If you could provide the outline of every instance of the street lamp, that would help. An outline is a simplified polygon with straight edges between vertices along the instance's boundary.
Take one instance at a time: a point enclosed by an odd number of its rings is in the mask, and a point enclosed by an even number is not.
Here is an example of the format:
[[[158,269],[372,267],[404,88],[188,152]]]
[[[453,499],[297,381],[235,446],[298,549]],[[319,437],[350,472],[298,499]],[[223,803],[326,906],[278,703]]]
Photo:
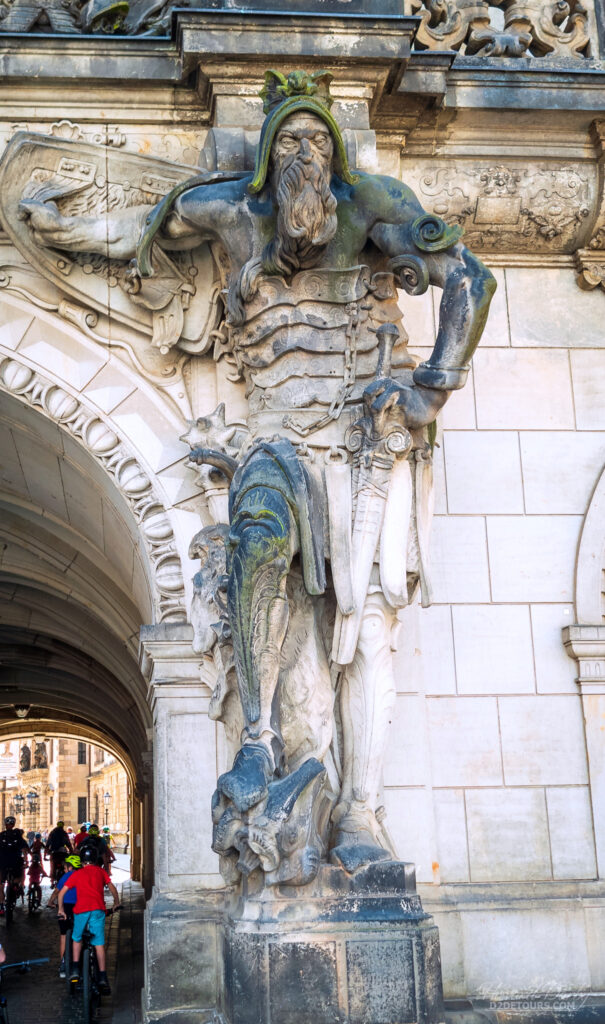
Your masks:
[[[19,817],[23,812],[25,802],[25,798],[23,794],[15,794],[14,798],[14,802],[16,813]]]
[[[108,825],[108,816],[109,810],[108,810],[111,799],[111,794],[106,791],[103,796],[105,807],[104,813],[105,815],[105,825]]]
[[[38,793],[33,790],[27,793],[27,797],[28,807],[31,814],[34,815],[38,812],[38,799],[39,801]]]

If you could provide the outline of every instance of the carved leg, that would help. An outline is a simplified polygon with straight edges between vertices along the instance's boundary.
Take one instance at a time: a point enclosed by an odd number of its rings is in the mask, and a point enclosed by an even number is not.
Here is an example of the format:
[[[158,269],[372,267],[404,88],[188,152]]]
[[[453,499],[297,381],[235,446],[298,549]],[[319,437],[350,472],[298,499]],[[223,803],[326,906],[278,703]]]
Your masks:
[[[336,827],[335,845],[331,852],[331,860],[350,871],[371,861],[391,858],[391,850],[384,849],[380,824],[375,820],[385,744],[395,693],[392,659],[391,634],[397,615],[380,592],[369,594],[365,602],[357,649],[352,663],[345,668],[342,681],[340,702],[343,733],[343,777],[340,801],[334,816]]]
[[[241,811],[249,809],[261,799],[280,759],[283,744],[273,712],[273,703],[278,680],[281,652],[288,623],[287,578],[292,558],[298,549],[298,530],[287,501],[280,492],[270,487],[256,485],[250,488],[236,504],[230,529],[227,599],[238,683],[245,722],[242,748],[236,756],[232,770],[218,779],[218,790]]]

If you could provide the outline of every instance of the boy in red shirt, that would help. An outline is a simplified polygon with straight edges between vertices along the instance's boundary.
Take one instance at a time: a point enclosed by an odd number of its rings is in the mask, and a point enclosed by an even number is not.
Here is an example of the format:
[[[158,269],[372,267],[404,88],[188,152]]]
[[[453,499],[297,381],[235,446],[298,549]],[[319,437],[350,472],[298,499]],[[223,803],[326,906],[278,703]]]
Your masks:
[[[104,888],[108,887],[114,901],[114,911],[119,908],[119,894],[105,870],[96,864],[96,852],[91,849],[85,849],[81,855],[82,869],[73,873],[68,879],[59,893],[59,918],[65,918],[64,899],[67,889],[76,889],[77,899],[72,936],[73,946],[73,968],[69,980],[76,983],[80,978],[79,962],[84,930],[87,925],[92,937],[92,944],[95,948],[99,970],[99,989],[104,994],[109,994],[110,990],[106,972],[105,943],[105,911]]]

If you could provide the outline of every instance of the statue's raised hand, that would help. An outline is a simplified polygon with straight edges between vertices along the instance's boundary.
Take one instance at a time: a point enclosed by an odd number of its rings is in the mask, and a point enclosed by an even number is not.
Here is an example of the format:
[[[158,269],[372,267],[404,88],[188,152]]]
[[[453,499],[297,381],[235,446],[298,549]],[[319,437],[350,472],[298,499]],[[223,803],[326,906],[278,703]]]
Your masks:
[[[19,202],[19,218],[28,222],[33,232],[36,242],[41,245],[47,245],[60,244],[65,233],[65,219],[61,214],[56,204],[51,201],[45,202],[33,199],[27,199]]]

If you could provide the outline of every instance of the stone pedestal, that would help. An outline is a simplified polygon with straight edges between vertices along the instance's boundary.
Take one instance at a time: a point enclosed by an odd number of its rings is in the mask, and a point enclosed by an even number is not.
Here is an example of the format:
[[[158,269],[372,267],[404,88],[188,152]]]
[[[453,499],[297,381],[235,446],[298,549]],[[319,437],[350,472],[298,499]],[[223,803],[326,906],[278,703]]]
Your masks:
[[[315,883],[297,890],[284,886],[255,894],[247,893],[227,908],[224,929],[224,981],[222,1010],[227,1024],[439,1024],[443,1016],[438,929],[423,911],[415,888],[414,866],[401,863],[377,863],[351,877],[338,868],[323,866]]]
[[[304,887],[270,887],[257,892],[245,886],[243,891],[221,890],[162,895],[156,892],[146,912],[146,959],[148,967],[144,1006],[146,1024],[440,1024],[444,1021],[438,928],[423,910],[415,888],[414,865],[382,862],[349,876],[341,869],[325,865],[314,882]]]

